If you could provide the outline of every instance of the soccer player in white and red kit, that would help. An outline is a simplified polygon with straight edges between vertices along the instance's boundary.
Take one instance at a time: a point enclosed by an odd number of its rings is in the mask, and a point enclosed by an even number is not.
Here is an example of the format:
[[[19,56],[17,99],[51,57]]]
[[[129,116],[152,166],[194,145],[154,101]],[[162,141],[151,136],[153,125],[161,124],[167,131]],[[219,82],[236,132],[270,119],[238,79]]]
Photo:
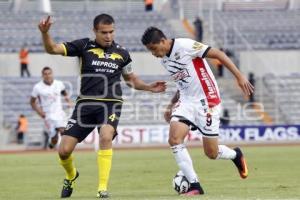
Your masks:
[[[44,67],[42,70],[42,76],[43,80],[40,81],[34,85],[31,95],[30,103],[32,107],[37,113],[44,121],[45,125],[45,130],[49,136],[49,147],[52,148],[57,144],[59,133],[62,133],[66,125],[66,115],[63,110],[62,99],[62,95],[68,104],[69,108],[71,105],[71,101],[69,98],[64,85],[62,81],[56,80],[53,77],[53,70],[49,67]]]
[[[176,94],[173,98],[165,114],[166,121],[170,122],[169,143],[178,166],[192,185],[184,195],[188,196],[204,194],[198,178],[193,167],[193,163],[184,143],[184,139],[188,133],[190,128],[195,129],[202,133],[204,153],[211,159],[225,159],[232,160],[238,169],[242,179],[248,177],[248,169],[242,152],[239,147],[232,149],[224,145],[219,145],[218,141],[220,118],[221,100],[217,83],[207,62],[204,57],[218,59],[235,77],[242,91],[247,95],[251,94],[254,88],[244,76],[240,72],[235,65],[224,53],[219,50],[190,39],[185,38],[167,39],[163,32],[157,28],[153,27],[149,27],[142,36],[142,42],[153,55],[162,59],[162,64],[176,84],[178,90]]]

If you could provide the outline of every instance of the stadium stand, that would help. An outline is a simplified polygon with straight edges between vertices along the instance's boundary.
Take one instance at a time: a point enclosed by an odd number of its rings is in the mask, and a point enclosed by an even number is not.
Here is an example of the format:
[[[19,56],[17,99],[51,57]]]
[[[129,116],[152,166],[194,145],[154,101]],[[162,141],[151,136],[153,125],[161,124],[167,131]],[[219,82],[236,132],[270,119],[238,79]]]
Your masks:
[[[289,4],[289,0],[280,0],[262,1],[232,1],[228,0],[223,2],[223,10],[229,11],[232,10],[248,10],[246,11],[253,10],[280,10],[287,9]]]
[[[286,123],[289,124],[295,124],[299,123],[300,119],[300,107],[299,103],[300,95],[299,91],[300,85],[300,74],[293,74],[286,76],[275,76],[271,74],[267,74],[269,75],[264,76],[263,80],[269,92],[272,96],[275,101],[276,104],[281,113],[280,117],[283,117]]]
[[[214,26],[215,34],[214,38],[218,44],[225,44],[232,49],[238,50],[247,49],[249,44],[250,44],[253,49],[300,49],[300,13],[298,10],[290,11],[273,10],[271,11],[240,11],[216,12],[214,16],[216,18]]]
[[[254,6],[245,11],[244,4],[233,3],[225,1],[222,5],[223,10],[219,10],[219,5],[215,2],[205,0],[200,5],[199,1],[192,0],[191,2],[182,4],[184,14],[187,19],[194,20],[195,16],[199,15],[200,8],[204,21],[205,29],[214,29],[213,33],[209,32],[216,44],[229,47],[236,50],[247,49],[250,44],[253,49],[300,49],[300,14],[299,10],[287,10],[287,0],[283,0],[279,3],[267,1],[268,5],[266,8],[263,3],[254,4]],[[177,36],[183,34],[174,24],[174,18],[168,18],[167,12],[158,11],[148,12],[143,12],[144,6],[143,1],[133,1],[129,3],[125,1],[89,1],[88,4],[83,1],[52,1],[54,19],[56,23],[53,27],[53,36],[58,41],[68,41],[79,38],[91,36],[91,22],[94,16],[102,12],[106,12],[115,16],[118,31],[126,34],[117,34],[117,40],[131,51],[143,51],[145,50],[140,43],[140,35],[148,25],[152,25],[163,27],[164,31],[169,35]],[[0,33],[4,38],[0,43],[0,52],[17,52],[22,44],[27,43],[32,52],[39,52],[43,51],[39,33],[35,26],[44,14],[37,10],[38,6],[36,1],[27,1],[21,11],[17,13],[10,11],[10,6],[9,1],[4,1],[0,3]],[[199,9],[194,8],[197,4]],[[108,2],[110,6],[105,6]]]
[[[53,1],[53,16],[55,24],[53,27],[53,36],[55,40],[59,42],[66,41],[71,41],[78,38],[91,37],[92,31],[91,32],[93,18],[100,13],[105,12],[114,16],[116,23],[117,31],[124,34],[116,34],[116,40],[131,51],[144,51],[144,49],[140,42],[140,34],[150,25],[155,25],[161,27],[163,27],[164,31],[170,35],[174,35],[174,34],[166,18],[161,14],[155,11],[149,13],[143,12],[144,6],[143,1],[130,4],[130,11],[126,1],[106,2],[110,5],[105,7],[105,2],[90,2],[86,7],[83,1]],[[29,1],[24,4],[24,8],[20,12],[16,13],[9,11],[8,6],[3,3],[0,6],[0,33],[4,38],[0,42],[0,52],[17,52],[22,45],[26,43],[31,52],[42,52],[43,48],[37,26],[40,19],[46,15],[37,11],[37,1]]]
[[[254,49],[300,49],[300,12],[299,8],[293,9],[288,9],[291,3],[287,0],[269,1],[244,1],[240,0],[232,1],[214,1],[204,0],[200,1],[196,0],[191,0],[187,3],[182,3],[182,8],[183,16],[191,22],[199,15],[203,18],[205,32],[204,37],[205,41],[213,41],[216,45],[221,46],[235,50],[243,50],[251,48]]]

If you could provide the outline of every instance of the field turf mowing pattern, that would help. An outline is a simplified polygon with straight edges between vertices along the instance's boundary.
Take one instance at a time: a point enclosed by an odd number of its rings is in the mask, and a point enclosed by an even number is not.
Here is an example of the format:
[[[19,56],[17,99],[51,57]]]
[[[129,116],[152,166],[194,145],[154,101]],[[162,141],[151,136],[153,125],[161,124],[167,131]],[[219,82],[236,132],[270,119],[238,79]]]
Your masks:
[[[242,149],[245,153],[249,169],[249,177],[245,180],[241,180],[236,169],[231,161],[221,160],[217,161],[211,160],[204,156],[202,148],[192,148],[189,150],[194,161],[194,165],[206,194],[198,197],[186,198],[177,195],[171,186],[172,178],[178,170],[171,152],[169,148],[157,149],[114,150],[112,173],[109,186],[109,191],[112,195],[111,200],[175,200],[179,199],[228,200],[242,200],[250,199],[257,200],[266,199],[270,200],[289,199],[300,199],[300,146],[271,146],[267,147],[243,147]],[[39,152],[35,153],[13,154],[0,154],[0,200],[27,200],[44,199],[46,200],[59,199],[60,192],[64,175],[62,168],[58,164],[58,158],[56,152]],[[80,172],[80,176],[76,182],[75,188],[71,199],[80,200],[96,199],[97,181],[96,155],[94,151],[78,151],[74,153],[76,166]]]

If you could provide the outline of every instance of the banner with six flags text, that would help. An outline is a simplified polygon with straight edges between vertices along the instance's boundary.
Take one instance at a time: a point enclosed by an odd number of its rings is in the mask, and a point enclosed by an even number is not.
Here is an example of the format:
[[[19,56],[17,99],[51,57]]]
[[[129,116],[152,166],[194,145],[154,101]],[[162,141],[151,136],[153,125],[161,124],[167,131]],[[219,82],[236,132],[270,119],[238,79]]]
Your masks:
[[[261,144],[294,143],[300,143],[300,125],[278,125],[274,126],[228,126],[220,128],[219,139],[219,143],[230,144]],[[146,125],[144,126],[141,125],[137,126],[118,126],[118,135],[113,142],[115,147],[122,146],[128,147],[147,146],[168,146],[169,129],[168,125]],[[98,148],[98,131],[95,129],[78,147],[92,147]],[[187,144],[201,145],[202,135],[197,131],[193,131],[188,134],[186,138]]]

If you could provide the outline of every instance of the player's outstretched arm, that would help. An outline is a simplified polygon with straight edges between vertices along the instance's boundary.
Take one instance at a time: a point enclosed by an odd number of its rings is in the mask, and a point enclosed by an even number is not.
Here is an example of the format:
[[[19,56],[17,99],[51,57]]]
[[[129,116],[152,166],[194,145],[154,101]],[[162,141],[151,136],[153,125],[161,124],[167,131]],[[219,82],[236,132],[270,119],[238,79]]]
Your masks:
[[[149,84],[147,84],[143,81],[136,75],[133,73],[129,73],[131,74],[123,74],[123,77],[126,82],[126,83],[128,86],[133,88],[139,90],[149,91],[155,93],[164,92],[166,89],[166,82],[164,81],[157,81],[153,83]]]
[[[213,48],[211,48],[208,52],[206,56],[206,57],[210,58],[214,58],[219,60],[235,77],[237,81],[239,86],[242,90],[245,95],[249,95],[254,92],[254,88],[253,86],[245,77],[239,70],[236,66],[227,55],[223,52],[217,49]]]
[[[49,33],[50,28],[53,23],[50,16],[48,16],[47,19],[42,19],[39,24],[38,26],[40,31],[42,35],[42,38],[45,49],[47,53],[51,54],[55,54],[64,55],[65,52],[62,44],[56,44],[51,37]]]

